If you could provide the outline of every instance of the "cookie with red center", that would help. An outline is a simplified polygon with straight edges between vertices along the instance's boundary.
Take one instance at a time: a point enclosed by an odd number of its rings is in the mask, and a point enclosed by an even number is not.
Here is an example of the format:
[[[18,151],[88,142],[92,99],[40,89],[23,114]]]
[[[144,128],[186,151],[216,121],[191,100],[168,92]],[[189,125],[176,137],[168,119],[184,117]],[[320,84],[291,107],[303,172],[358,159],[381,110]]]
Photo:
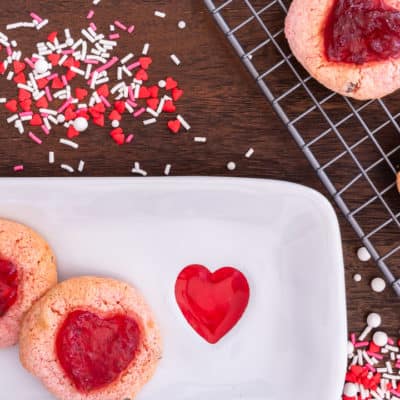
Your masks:
[[[65,281],[52,289],[35,304],[23,320],[20,338],[20,359],[25,368],[42,381],[47,388],[60,400],[118,400],[135,397],[144,384],[152,377],[161,356],[161,343],[160,334],[153,315],[143,296],[134,288],[123,282],[105,278],[91,277],[80,277]]]
[[[31,229],[15,222],[0,219],[0,348],[17,344],[21,321],[24,315],[39,298],[57,283],[57,276],[55,258],[49,246],[44,239]]]
[[[400,2],[396,0],[293,0],[287,16],[285,26],[285,32],[292,51],[298,60],[314,78],[330,89],[343,95],[362,100],[380,98],[391,93],[400,87]]]

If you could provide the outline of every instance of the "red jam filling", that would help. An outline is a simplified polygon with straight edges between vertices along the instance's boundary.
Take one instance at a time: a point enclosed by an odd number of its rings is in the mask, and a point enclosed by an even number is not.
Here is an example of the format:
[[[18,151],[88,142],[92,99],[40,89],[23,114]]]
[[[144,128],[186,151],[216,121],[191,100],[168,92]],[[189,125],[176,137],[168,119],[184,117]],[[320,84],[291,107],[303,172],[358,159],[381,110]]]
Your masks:
[[[109,318],[102,318],[89,311],[76,310],[69,314],[60,328],[56,340],[56,353],[63,369],[79,391],[86,393],[103,387],[115,381],[134,359],[140,341],[140,328],[135,320],[124,315],[116,315]]]
[[[18,278],[18,273],[17,268],[14,264],[7,260],[0,259],[0,317],[2,317],[7,311],[15,302],[17,298]]]
[[[326,56],[329,61],[358,64],[359,65],[367,62],[382,61],[392,58],[396,58],[400,57],[400,12],[392,7],[388,6],[384,0],[337,0],[330,14],[327,19],[325,30],[325,42]]]

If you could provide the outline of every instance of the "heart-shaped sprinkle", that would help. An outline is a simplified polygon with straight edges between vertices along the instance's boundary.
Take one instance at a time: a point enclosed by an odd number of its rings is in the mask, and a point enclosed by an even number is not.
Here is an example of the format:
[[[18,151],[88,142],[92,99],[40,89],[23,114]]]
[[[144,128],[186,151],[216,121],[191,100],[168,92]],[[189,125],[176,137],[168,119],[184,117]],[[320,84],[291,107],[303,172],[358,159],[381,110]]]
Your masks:
[[[67,137],[71,139],[75,137],[79,136],[80,133],[75,129],[73,125],[70,125],[68,128],[67,133]]]
[[[26,77],[24,73],[23,72],[19,72],[21,73],[16,74],[13,79],[15,83],[20,84],[25,84],[26,82]]]
[[[6,69],[3,62],[0,62],[0,74],[3,75],[5,73]]]
[[[30,119],[30,125],[33,126],[41,126],[43,123],[41,116],[39,114],[35,114],[32,117],[31,121]]]
[[[163,109],[164,112],[173,113],[176,111],[176,107],[171,100],[166,100],[164,104]]]
[[[115,120],[120,121],[122,118],[121,114],[116,110],[113,110],[109,115],[109,119],[111,120]]]
[[[158,98],[159,92],[159,87],[155,85],[153,86],[152,86],[148,88],[150,96],[150,97],[154,98]]]
[[[170,120],[167,125],[168,125],[169,130],[173,133],[176,134],[179,132],[181,125],[180,121],[178,120]]]
[[[159,99],[157,98],[149,98],[151,99],[147,99],[147,103],[148,107],[149,107],[154,110],[156,110],[159,104]]]
[[[13,67],[15,74],[19,74],[21,72],[25,70],[26,66],[27,65],[23,62],[15,60],[13,63]]]
[[[87,97],[88,93],[88,91],[86,89],[80,88],[79,87],[75,89],[75,95],[77,99],[81,101],[82,100]]]
[[[122,128],[116,128],[110,132],[110,135],[117,144],[120,145],[124,144],[125,140],[125,136],[123,132]]]
[[[141,99],[148,98],[150,97],[150,93],[147,87],[143,86],[140,89],[138,98],[139,97]]]
[[[104,127],[105,125],[105,119],[104,114],[101,114],[96,117],[93,117],[93,123],[99,126]]]
[[[110,92],[109,93],[109,88],[107,84],[102,84],[97,90],[98,95],[106,98],[108,97]]]
[[[48,102],[45,96],[43,96],[38,100],[36,102],[36,107],[39,108],[48,108]]]
[[[175,102],[177,101],[183,96],[184,92],[184,91],[178,88],[174,88],[171,93],[172,93],[172,97]]]
[[[143,69],[141,69],[136,73],[135,78],[138,80],[146,81],[148,80],[148,76],[147,72]]]
[[[16,100],[15,99],[11,99],[13,100],[10,100],[5,103],[5,107],[10,111],[16,113],[18,109],[18,104]]]
[[[0,259],[0,319],[15,302],[17,298],[18,280],[18,271],[15,265],[11,262],[7,260]]]
[[[100,113],[104,113],[106,109],[104,104],[103,103],[99,103],[94,106],[93,107],[94,110]]]
[[[64,83],[61,78],[57,76],[52,81],[52,88],[55,89],[61,89],[65,87]]]
[[[29,99],[21,100],[19,104],[21,108],[24,112],[27,112],[31,110],[32,102],[32,100],[28,98]]]
[[[127,369],[134,359],[140,343],[140,329],[135,320],[124,315],[119,315],[103,318],[91,312],[82,310],[75,310],[68,315],[57,333],[56,342],[56,350],[58,359],[63,369],[78,390],[87,393],[111,384]]]
[[[65,75],[66,79],[69,81],[70,81],[75,78],[75,77],[77,74],[71,70],[68,70]]]
[[[32,93],[24,89],[19,89],[18,95],[18,99],[21,101],[25,100],[26,99],[30,99],[32,95],[30,94]]]
[[[53,66],[57,66],[59,61],[61,57],[61,55],[59,54],[49,54],[47,57],[48,59],[52,65]]]
[[[55,40],[58,34],[57,32],[52,32],[48,35],[47,39],[48,41],[53,43]]]
[[[139,62],[141,66],[141,68],[146,69],[150,68],[149,67],[152,63],[152,58],[150,57],[141,57],[139,60]]]
[[[39,89],[42,89],[46,87],[48,83],[48,80],[45,78],[40,78],[42,79],[38,79],[36,82]]]
[[[114,104],[114,108],[119,112],[117,113],[123,114],[125,110],[126,106],[125,108],[125,102],[123,101],[115,101]]]
[[[174,78],[168,77],[166,80],[166,90],[171,90],[177,87],[178,86],[178,82],[173,79]]]
[[[181,271],[176,281],[175,290],[175,294],[178,305],[184,316],[187,321],[198,334],[211,344],[217,343],[223,337],[235,326],[242,316],[248,305],[250,290],[246,277],[237,269],[230,267],[224,267],[212,273],[205,267],[201,265],[190,265]]]
[[[66,121],[74,120],[76,118],[76,114],[73,109],[72,107],[69,107],[65,110],[64,115]]]

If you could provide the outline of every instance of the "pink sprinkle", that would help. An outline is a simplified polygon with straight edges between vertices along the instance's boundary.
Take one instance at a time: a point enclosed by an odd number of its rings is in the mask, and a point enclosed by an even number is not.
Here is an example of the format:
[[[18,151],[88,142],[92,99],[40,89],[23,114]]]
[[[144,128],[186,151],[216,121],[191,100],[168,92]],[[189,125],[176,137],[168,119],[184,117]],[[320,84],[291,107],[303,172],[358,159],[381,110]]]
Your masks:
[[[366,364],[366,368],[372,372],[374,372],[375,374],[376,370],[372,365],[368,364]]]
[[[394,340],[392,338],[388,338],[388,343],[389,345],[393,345],[394,344]]]
[[[100,98],[103,103],[106,107],[111,107],[111,105],[108,101],[104,96],[100,96]]]
[[[44,118],[47,118],[49,115],[50,114],[44,113],[39,114]]]
[[[133,114],[135,118],[136,118],[142,114],[146,111],[145,108],[141,108],[138,110]]]
[[[33,12],[31,12],[30,15],[32,18],[33,19],[37,21],[39,23],[41,23],[43,21],[42,18]]]
[[[140,62],[135,62],[131,64],[126,68],[130,71],[133,69],[138,67],[141,66]]]
[[[49,135],[50,133],[49,129],[44,125],[41,126],[41,127],[43,131],[46,135]]]
[[[68,81],[65,75],[62,75],[61,80],[62,78],[62,82],[63,82],[65,86],[68,86]]]
[[[377,359],[378,360],[382,360],[383,358],[383,356],[379,354],[369,351],[367,351],[367,354],[371,357],[373,357]]]
[[[365,342],[359,342],[354,344],[354,346],[355,348],[366,347],[370,344],[369,343],[368,341],[363,341]]]
[[[126,102],[131,106],[134,108],[137,107],[137,103],[129,99],[127,99]]]
[[[58,113],[62,113],[72,102],[72,98],[71,98],[64,102],[64,103],[57,111]]]
[[[133,101],[135,101],[134,93],[132,88],[130,85],[128,88],[129,98]]]
[[[85,58],[84,63],[89,64],[98,64],[99,62],[98,60],[92,59],[86,59]]]
[[[390,390],[388,391],[397,397],[400,397],[400,392],[395,391],[397,390],[392,389]]]
[[[350,337],[351,339],[352,344],[354,345],[356,342],[356,336],[353,332]]]
[[[6,51],[7,49],[7,54],[8,56],[12,56],[13,51],[12,50],[10,46],[7,46]]]
[[[69,55],[74,53],[74,50],[72,49],[68,49],[70,50],[63,50],[62,53],[64,55]]]
[[[34,64],[30,59],[26,57],[24,60],[26,64],[28,64],[33,70],[35,66]]]
[[[96,70],[97,73],[99,73],[103,71],[108,69],[117,62],[118,62],[119,58],[117,57],[112,57],[112,59],[108,62],[97,69]],[[91,74],[93,77],[94,72]]]
[[[135,26],[133,25],[131,25],[128,29],[128,33],[130,33],[130,34],[135,30]]]
[[[49,101],[52,101],[53,100],[50,90],[48,86],[46,86],[45,89],[46,96]]]
[[[94,15],[94,11],[92,10],[90,10],[87,15],[87,19],[91,19]]]
[[[119,39],[120,37],[121,36],[117,33],[113,34],[111,34],[109,35],[109,39],[112,40]]]
[[[14,172],[24,171],[22,170],[24,170],[24,166],[22,165],[17,165],[13,167]]]
[[[46,78],[48,81],[55,79],[57,76],[58,78],[58,73],[55,73],[51,75]]]
[[[97,25],[96,27],[95,23],[91,22],[89,26],[91,27],[93,31],[97,31]]]
[[[35,142],[40,145],[42,144],[42,140],[35,135],[34,133],[30,132],[29,132],[28,136]],[[42,127],[43,129],[43,126]]]
[[[29,111],[25,111],[27,112],[23,112],[19,113],[20,118],[21,117],[28,116],[32,116],[33,114],[33,112]]]
[[[126,138],[126,143],[130,143],[134,138],[134,136],[135,135],[131,134]]]
[[[127,30],[127,27],[118,20],[117,19],[114,23],[114,25],[121,29],[125,31]]]

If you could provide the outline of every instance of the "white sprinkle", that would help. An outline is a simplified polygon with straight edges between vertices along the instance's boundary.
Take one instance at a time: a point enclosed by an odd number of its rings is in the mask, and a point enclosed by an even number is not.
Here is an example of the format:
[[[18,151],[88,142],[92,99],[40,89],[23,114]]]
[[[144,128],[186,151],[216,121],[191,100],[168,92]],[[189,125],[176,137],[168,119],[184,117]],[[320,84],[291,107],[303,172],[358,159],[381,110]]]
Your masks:
[[[65,170],[70,173],[73,173],[74,171],[74,170],[70,165],[66,164],[61,164],[61,168]]]
[[[101,0],[93,0],[93,5],[98,5],[99,4]]]
[[[367,249],[364,247],[362,247],[357,250],[357,255],[360,261],[365,262],[369,261],[371,258],[371,256]]]
[[[393,352],[399,352],[399,347],[390,345],[386,345],[385,348]],[[399,358],[400,356],[400,355],[398,356]]]
[[[182,63],[181,62],[179,58],[174,54],[170,55],[171,60],[178,66]]]
[[[125,57],[121,59],[121,64],[125,64],[135,56],[131,53],[129,53],[129,54],[125,56]]]
[[[396,355],[393,351],[392,353],[391,351],[390,356],[391,361],[396,361]]]
[[[117,120],[112,120],[111,125],[113,128],[118,128],[120,126],[120,122]]]
[[[10,123],[11,123],[17,120],[18,118],[18,114],[15,114],[13,115],[8,118],[7,117],[7,122]]]
[[[45,19],[36,26],[36,29],[39,30],[44,27],[44,26],[48,24],[49,20],[48,22],[48,19]]]
[[[20,117],[21,121],[25,122],[26,121],[30,121],[32,119],[32,115],[28,115]]]
[[[85,162],[82,160],[80,160],[78,167],[78,171],[81,172],[83,172],[85,166]]]
[[[143,55],[147,55],[149,51],[150,45],[149,43],[145,43],[143,48],[142,53]]]
[[[165,88],[166,86],[166,82],[165,80],[161,80],[158,82],[158,86],[161,88]]]
[[[112,33],[113,32],[115,31],[115,27],[112,23],[109,27],[109,29]]]
[[[376,278],[374,278],[371,282],[371,288],[374,292],[379,293],[380,293],[384,291],[386,287],[386,283],[382,278],[378,277]]]
[[[205,143],[207,142],[207,138],[205,137],[194,137],[194,142],[201,143]]]
[[[22,27],[23,27],[23,23],[21,22],[17,23],[9,24],[6,26],[6,30],[11,30],[16,29]]]
[[[72,141],[67,139],[62,138],[58,141],[62,144],[66,145],[75,149],[78,149],[79,148],[79,144],[76,143]]]
[[[391,380],[400,380],[400,376],[394,375],[390,375],[385,373],[384,375],[383,373],[383,377]]]
[[[230,171],[234,171],[236,168],[236,163],[232,161],[230,162],[228,162],[227,165],[227,169]]]
[[[168,176],[170,174],[171,168],[171,164],[167,164],[165,167],[164,171],[164,175]]]
[[[16,120],[18,121],[15,121],[14,127],[18,130],[20,134],[23,134],[24,132],[24,128],[22,122],[20,120]]]
[[[191,127],[187,122],[181,115],[177,115],[177,119],[179,120],[182,125],[187,131],[191,129]]]
[[[49,154],[49,164],[54,164],[55,160],[55,155],[53,151],[50,151]]]
[[[7,99],[3,97],[4,98],[0,98],[0,104],[8,102],[7,101]]]
[[[145,120],[144,119],[143,123],[145,126],[156,123],[157,121],[157,119],[156,118],[153,118]]]
[[[90,76],[92,69],[93,65],[92,64],[88,64],[86,69],[85,78],[87,81],[90,77]]]
[[[360,282],[362,280],[362,276],[360,274],[356,274],[353,276],[353,280],[356,282]]]
[[[41,113],[43,113],[51,115],[56,115],[58,114],[57,111],[45,108],[40,108],[39,111]]]
[[[166,17],[166,13],[164,12],[163,12],[156,10],[154,13],[155,16],[157,17],[164,18]]]
[[[71,65],[70,70],[82,76],[85,76],[85,71],[79,68],[72,66]]]
[[[392,366],[390,362],[388,360],[386,363],[386,367],[388,371],[388,373],[392,374],[393,372]]]
[[[14,72],[12,71],[10,71],[7,75],[6,79],[10,81],[11,80],[12,80],[14,76]]]
[[[247,158],[251,158],[254,153],[255,152],[253,148],[248,148],[250,149],[246,152],[245,157]]]
[[[143,176],[147,176],[147,172],[145,170],[141,169],[140,164],[139,162],[135,162],[134,167],[131,171],[133,174],[139,174]]]
[[[181,29],[185,29],[186,27],[186,22],[182,20],[178,22],[178,28]]]
[[[147,107],[146,109],[147,113],[148,113],[154,117],[156,117],[156,118],[160,115],[157,112],[150,107]]]

